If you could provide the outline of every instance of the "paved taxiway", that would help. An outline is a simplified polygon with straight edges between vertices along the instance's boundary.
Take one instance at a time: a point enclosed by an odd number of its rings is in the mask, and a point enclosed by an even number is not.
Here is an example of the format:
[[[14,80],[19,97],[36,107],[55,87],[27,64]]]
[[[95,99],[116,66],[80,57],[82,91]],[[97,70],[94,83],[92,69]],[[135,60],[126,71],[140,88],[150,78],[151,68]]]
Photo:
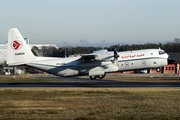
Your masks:
[[[52,76],[54,77],[45,77],[47,78],[54,79],[58,79],[68,81],[66,82],[38,82],[30,83],[26,82],[22,83],[0,83],[0,87],[3,88],[28,88],[26,87],[35,88],[47,87],[52,88],[54,87],[59,88],[94,88],[122,88],[129,87],[127,88],[138,87],[150,87],[148,88],[157,87],[180,87],[180,82],[127,82],[117,81],[99,80],[100,79],[94,80],[83,78],[73,77],[67,78]]]

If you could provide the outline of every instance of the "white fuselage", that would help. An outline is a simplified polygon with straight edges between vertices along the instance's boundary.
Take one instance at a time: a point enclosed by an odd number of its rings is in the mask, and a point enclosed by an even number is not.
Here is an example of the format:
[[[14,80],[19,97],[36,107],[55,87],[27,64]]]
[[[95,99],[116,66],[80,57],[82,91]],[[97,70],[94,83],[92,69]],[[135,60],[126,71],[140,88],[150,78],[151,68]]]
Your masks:
[[[168,64],[167,60],[168,56],[169,55],[162,50],[158,49],[149,49],[147,50],[142,50],[132,51],[122,52],[121,51],[120,56],[118,60],[120,71],[131,70],[140,69],[151,68],[155,68],[163,66],[166,66]]]
[[[92,61],[80,62],[80,57],[61,58],[41,57],[36,57],[36,60],[26,64],[29,66],[48,72],[56,75],[63,76],[85,75],[90,75],[88,76],[95,75],[102,75],[106,73],[121,71],[134,70],[138,69],[155,68],[167,65],[168,64],[167,62],[168,54],[163,51],[164,50],[158,49],[149,49],[145,50],[128,51],[124,52],[118,52],[119,57],[118,60],[118,65],[116,65],[112,62],[110,60],[100,61],[95,61],[97,60]],[[111,54],[113,55],[113,52],[109,52],[107,53],[103,53],[102,55],[104,56]]]

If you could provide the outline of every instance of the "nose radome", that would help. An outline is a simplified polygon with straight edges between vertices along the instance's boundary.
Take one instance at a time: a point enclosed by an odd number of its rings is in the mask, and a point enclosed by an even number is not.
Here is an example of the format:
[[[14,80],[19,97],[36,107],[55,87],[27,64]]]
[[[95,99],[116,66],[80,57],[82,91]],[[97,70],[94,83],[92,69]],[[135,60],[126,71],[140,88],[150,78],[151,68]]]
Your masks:
[[[174,62],[175,61],[175,57],[171,56],[169,56],[167,60],[168,60],[168,64],[170,64]]]

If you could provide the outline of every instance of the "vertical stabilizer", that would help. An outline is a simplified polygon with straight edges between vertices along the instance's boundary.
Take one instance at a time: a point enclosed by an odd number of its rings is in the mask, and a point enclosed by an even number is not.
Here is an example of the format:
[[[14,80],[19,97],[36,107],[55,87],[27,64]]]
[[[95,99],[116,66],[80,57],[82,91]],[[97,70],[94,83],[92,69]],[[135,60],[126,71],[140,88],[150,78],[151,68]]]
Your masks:
[[[31,50],[24,40],[22,36],[18,30],[17,28],[13,28],[9,30],[8,37],[8,41],[7,58],[7,64],[12,65],[16,65],[25,64],[29,62],[34,61],[36,58],[31,51]]]

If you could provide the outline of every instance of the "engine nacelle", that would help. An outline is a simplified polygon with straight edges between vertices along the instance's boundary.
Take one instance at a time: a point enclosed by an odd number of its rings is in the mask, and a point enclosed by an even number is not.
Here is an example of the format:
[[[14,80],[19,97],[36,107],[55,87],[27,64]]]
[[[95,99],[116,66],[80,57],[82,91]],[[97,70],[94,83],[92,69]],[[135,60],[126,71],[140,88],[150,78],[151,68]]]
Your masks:
[[[114,57],[112,53],[107,53],[103,54],[97,55],[95,57],[95,60],[107,60],[114,59]]]

